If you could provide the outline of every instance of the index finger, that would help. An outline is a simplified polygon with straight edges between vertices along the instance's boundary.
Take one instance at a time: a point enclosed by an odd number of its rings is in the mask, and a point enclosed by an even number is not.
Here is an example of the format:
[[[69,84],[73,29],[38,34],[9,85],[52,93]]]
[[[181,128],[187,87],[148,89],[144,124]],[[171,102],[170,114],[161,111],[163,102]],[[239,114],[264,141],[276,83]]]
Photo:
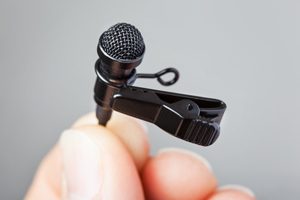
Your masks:
[[[149,156],[149,144],[147,134],[147,129],[144,123],[140,120],[114,111],[111,118],[108,122],[106,128],[108,129],[116,135],[126,147],[133,159],[138,170],[142,168]],[[82,117],[74,123],[72,127],[77,128],[75,127],[80,127],[90,125],[95,125],[99,123],[94,112],[92,112]]]

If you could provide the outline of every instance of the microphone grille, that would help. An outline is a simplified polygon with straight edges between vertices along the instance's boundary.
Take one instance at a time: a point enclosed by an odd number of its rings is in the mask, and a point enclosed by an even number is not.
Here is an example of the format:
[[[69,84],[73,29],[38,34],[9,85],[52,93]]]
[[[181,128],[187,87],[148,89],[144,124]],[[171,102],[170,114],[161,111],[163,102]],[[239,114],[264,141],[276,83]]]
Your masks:
[[[145,48],[145,44],[144,43],[143,38],[139,30],[132,25],[125,23],[119,23],[111,27],[101,35],[99,43],[104,51],[110,56],[115,59],[129,60],[133,60],[138,58],[142,56],[144,52]]]

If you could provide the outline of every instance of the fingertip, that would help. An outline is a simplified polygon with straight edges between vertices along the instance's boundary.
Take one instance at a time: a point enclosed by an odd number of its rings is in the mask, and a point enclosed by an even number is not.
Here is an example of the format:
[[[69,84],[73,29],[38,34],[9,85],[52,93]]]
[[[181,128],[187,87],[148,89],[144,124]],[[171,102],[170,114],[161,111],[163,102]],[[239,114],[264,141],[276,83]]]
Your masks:
[[[90,199],[94,198],[99,199],[144,199],[144,196],[139,176],[133,161],[124,144],[120,141],[118,137],[105,127],[90,123],[90,115],[84,116],[85,124],[77,122],[74,127],[63,132],[58,143],[50,153],[43,159],[32,185],[24,199],[62,199],[65,197],[68,199],[73,198]],[[126,193],[126,196],[122,195]]]
[[[111,119],[107,122],[106,128],[119,138],[122,143],[124,144],[131,155],[132,156],[138,170],[142,168],[148,158],[150,149],[147,133],[148,130],[146,125],[143,121],[118,112],[113,111]],[[86,126],[96,126],[101,127],[98,125],[98,121],[94,112],[85,115],[80,118],[73,124],[72,128],[78,128]]]
[[[213,193],[217,184],[216,180],[211,170],[203,160],[203,159],[184,150],[174,149],[167,149],[159,152],[157,156],[150,159],[148,161],[143,169],[142,178],[145,188],[146,197],[149,199],[183,199],[187,200],[192,199],[202,199]]]
[[[113,119],[108,122],[107,127],[110,130],[119,137],[119,138],[124,144],[133,158],[137,168],[139,170],[142,168],[148,158],[150,149],[149,141],[147,135],[147,128],[144,122],[138,119],[122,114],[117,112],[113,112],[112,118]]]
[[[91,112],[89,113],[84,115],[80,117],[80,118],[75,121],[71,127],[73,128],[77,128],[81,126],[91,125],[95,125],[98,124],[98,121],[96,117],[95,112]]]
[[[226,200],[230,199],[233,200],[254,200],[256,199],[254,194],[250,189],[243,186],[237,185],[225,185],[227,186],[220,187],[216,192],[216,193],[211,196],[208,200]]]
[[[139,177],[132,159],[125,147],[118,138],[107,129],[101,126],[93,125],[85,125],[65,131],[62,135],[59,143],[61,146],[63,157],[63,173],[66,178],[67,193],[66,197],[68,198],[79,197],[83,199],[97,199],[101,197],[103,199],[121,199],[123,193],[127,193],[126,199],[132,199],[134,198],[143,199],[143,194]],[[113,191],[118,191],[121,193],[116,193]],[[118,187],[122,184],[122,188]]]
[[[53,199],[51,200],[59,199],[62,193],[61,186],[61,175],[60,177],[61,171],[61,157],[60,152],[57,145],[43,158],[43,159],[40,164],[35,175],[32,183],[24,199],[26,200],[43,199],[47,200]]]
[[[226,185],[219,188],[219,190],[235,190],[240,191],[247,194],[252,197],[255,197],[255,195],[253,191],[249,188],[241,185],[231,184],[230,185]]]
[[[128,115],[118,112],[114,111],[112,114],[112,119],[107,123],[115,123],[117,121],[127,121],[125,122],[132,121],[136,123],[133,125],[139,126],[137,127],[141,128],[141,131],[146,134],[148,131],[148,127],[147,127],[145,122],[144,121],[134,117],[132,117]]]
[[[85,199],[92,199],[100,194],[103,183],[104,172],[103,167],[103,162],[105,161],[103,158],[103,150],[101,145],[97,145],[95,140],[92,139],[90,135],[86,132],[81,131],[77,129],[70,129],[63,132],[61,136],[59,141],[59,145],[62,155],[63,170],[62,173],[64,186],[63,191],[65,191],[64,195],[67,199],[71,199],[76,196]]]
[[[194,152],[186,150],[187,149],[173,148],[165,148],[163,149],[162,149],[158,151],[158,155],[160,154],[167,153],[167,154],[171,152],[171,153],[174,152],[192,157],[195,157],[193,158],[197,159],[202,162],[203,165],[212,172],[213,172],[212,166],[211,165],[208,161],[207,159],[200,155]]]

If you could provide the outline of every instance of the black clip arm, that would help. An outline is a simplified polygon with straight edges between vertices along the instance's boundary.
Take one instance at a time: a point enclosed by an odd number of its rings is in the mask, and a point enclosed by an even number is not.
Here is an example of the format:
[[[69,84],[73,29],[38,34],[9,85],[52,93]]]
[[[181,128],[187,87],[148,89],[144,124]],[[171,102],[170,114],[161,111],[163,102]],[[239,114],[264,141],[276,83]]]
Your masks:
[[[220,130],[220,122],[226,108],[225,103],[220,100],[193,96],[173,93],[137,87],[129,86],[123,88],[113,96],[112,105],[112,109],[155,124],[167,132],[178,138],[197,144],[205,146],[213,144],[219,136]]]

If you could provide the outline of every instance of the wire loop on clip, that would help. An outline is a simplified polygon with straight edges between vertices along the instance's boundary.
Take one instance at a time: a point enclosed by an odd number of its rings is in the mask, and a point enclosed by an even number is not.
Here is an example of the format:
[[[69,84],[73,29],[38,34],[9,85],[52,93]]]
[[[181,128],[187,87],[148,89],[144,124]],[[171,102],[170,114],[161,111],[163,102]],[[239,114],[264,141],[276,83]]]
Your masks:
[[[177,69],[173,68],[166,68],[156,73],[152,74],[147,74],[141,73],[136,75],[137,78],[156,78],[158,82],[162,85],[167,86],[174,85],[172,84],[176,83],[179,78],[179,73]],[[168,73],[173,73],[174,75],[173,79],[166,81],[162,79],[162,76]]]

